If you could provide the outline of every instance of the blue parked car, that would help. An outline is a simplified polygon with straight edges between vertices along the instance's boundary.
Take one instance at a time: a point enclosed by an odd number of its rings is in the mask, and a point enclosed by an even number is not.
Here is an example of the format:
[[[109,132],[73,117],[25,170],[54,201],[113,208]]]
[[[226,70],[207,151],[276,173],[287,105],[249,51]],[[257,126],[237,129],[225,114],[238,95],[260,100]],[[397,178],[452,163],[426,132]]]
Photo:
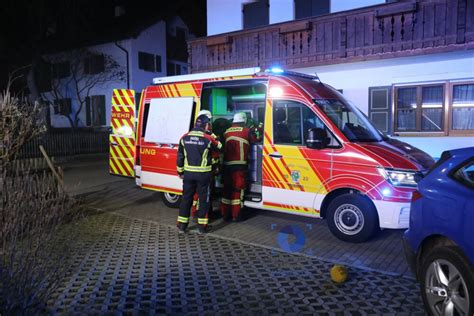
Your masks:
[[[421,284],[421,293],[425,307],[428,313],[434,315],[474,315],[474,147],[444,152],[438,161],[418,184],[418,189],[413,193],[410,214],[410,225],[404,236],[404,243],[407,259],[413,272]]]

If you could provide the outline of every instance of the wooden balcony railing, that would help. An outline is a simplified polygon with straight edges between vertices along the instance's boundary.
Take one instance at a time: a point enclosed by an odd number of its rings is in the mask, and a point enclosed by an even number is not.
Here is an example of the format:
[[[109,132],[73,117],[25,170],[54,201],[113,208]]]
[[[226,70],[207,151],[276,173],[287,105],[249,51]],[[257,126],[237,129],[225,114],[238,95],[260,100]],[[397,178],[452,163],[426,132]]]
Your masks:
[[[385,58],[408,56],[468,49],[474,49],[474,0],[413,0],[397,2],[326,15],[307,19],[281,23],[253,29],[245,30],[192,40],[188,44],[190,72],[194,73],[219,70],[259,66],[264,68],[274,65],[278,65],[288,68],[295,68]]]

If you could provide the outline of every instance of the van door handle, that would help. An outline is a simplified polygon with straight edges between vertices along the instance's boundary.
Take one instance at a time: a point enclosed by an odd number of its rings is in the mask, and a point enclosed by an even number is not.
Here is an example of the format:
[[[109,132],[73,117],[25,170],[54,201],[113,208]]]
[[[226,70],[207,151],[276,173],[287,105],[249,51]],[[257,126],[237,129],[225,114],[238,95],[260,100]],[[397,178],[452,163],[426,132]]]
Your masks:
[[[283,156],[277,152],[275,152],[268,155],[273,158],[278,159],[282,158]]]

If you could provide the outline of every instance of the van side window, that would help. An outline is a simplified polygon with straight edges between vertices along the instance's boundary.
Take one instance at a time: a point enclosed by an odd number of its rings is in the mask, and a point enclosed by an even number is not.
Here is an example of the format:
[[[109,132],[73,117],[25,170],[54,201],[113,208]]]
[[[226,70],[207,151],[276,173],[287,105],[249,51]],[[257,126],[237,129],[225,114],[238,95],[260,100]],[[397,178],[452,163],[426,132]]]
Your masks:
[[[330,139],[329,146],[327,147],[339,147],[339,143],[315,113],[308,107],[304,104],[295,101],[275,100],[273,103],[273,134],[275,144],[298,145],[305,145],[308,135],[308,130],[312,128],[319,128],[324,130]]]

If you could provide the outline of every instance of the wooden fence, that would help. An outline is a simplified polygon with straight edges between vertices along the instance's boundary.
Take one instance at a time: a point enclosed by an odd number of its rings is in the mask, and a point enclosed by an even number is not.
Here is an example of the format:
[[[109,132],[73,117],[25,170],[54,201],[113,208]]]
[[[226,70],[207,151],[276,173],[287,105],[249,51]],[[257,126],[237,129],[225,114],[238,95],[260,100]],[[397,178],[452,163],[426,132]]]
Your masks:
[[[108,153],[109,147],[109,131],[82,131],[52,131],[44,134],[25,145],[20,152],[19,158],[33,158],[42,157],[39,147],[39,145],[43,145],[43,146],[50,157],[60,157],[85,154]]]

